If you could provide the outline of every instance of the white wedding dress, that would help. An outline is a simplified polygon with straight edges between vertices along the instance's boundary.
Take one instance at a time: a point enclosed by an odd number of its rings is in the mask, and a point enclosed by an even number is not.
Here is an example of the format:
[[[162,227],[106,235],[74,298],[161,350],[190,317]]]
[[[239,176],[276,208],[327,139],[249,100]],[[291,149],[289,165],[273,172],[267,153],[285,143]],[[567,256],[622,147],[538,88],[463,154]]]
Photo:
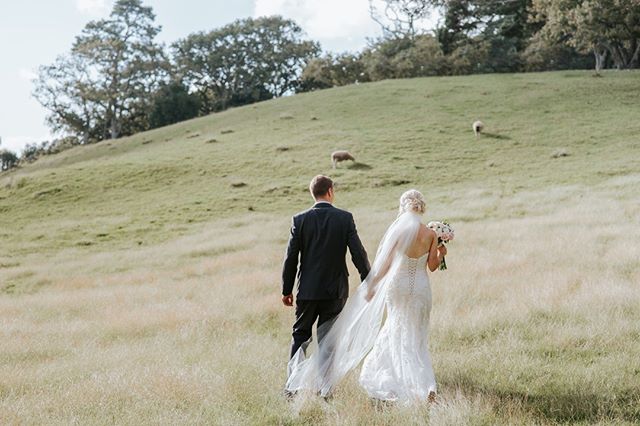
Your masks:
[[[327,323],[328,329],[317,334],[326,336],[318,344],[317,351],[307,359],[303,345],[289,362],[287,382],[285,388],[288,392],[310,391],[324,396],[329,395],[344,376],[364,360],[360,377],[360,384],[372,398],[397,402],[404,405],[427,400],[429,393],[437,391],[428,346],[428,330],[431,305],[431,291],[426,268],[428,253],[415,260],[405,254],[417,237],[421,224],[419,215],[407,211],[398,217],[387,230],[379,246],[374,263],[368,276],[349,299],[344,309],[332,325]],[[369,302],[365,297],[371,289],[375,294]],[[382,272],[387,264],[391,264],[387,273]]]
[[[426,400],[430,392],[436,392],[436,385],[428,345],[428,328],[432,301],[430,284],[426,269],[428,253],[417,259],[403,255],[395,271],[390,271],[391,275],[386,294],[386,309],[387,317],[370,353],[365,357],[360,376],[360,383],[371,397],[382,400],[408,402]]]

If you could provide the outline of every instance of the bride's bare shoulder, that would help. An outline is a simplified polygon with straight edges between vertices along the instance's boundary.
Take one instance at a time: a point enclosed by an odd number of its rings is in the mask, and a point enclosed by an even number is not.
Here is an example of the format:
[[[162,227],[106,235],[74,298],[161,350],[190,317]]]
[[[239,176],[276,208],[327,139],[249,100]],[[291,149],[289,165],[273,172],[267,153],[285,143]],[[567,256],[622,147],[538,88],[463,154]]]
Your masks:
[[[430,234],[434,232],[431,228],[428,228],[426,224],[422,223],[420,225],[420,232],[424,234]]]
[[[421,224],[419,232],[418,237],[426,242],[430,242],[435,236],[435,231],[434,231],[426,226],[425,224]]]

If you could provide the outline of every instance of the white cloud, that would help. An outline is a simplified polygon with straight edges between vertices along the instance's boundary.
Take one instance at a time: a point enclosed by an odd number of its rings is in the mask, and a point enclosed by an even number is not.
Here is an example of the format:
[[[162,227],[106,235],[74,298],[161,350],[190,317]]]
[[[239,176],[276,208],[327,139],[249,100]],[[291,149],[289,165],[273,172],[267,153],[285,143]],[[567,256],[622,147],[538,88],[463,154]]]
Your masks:
[[[311,39],[320,41],[324,49],[336,51],[359,49],[365,45],[367,37],[373,37],[380,34],[378,26],[369,16],[369,4],[367,0],[255,0],[254,16],[279,15],[292,19],[301,25]]]
[[[106,0],[75,0],[76,4],[76,8],[82,13],[93,16],[101,15],[107,12],[109,5],[110,1]]]

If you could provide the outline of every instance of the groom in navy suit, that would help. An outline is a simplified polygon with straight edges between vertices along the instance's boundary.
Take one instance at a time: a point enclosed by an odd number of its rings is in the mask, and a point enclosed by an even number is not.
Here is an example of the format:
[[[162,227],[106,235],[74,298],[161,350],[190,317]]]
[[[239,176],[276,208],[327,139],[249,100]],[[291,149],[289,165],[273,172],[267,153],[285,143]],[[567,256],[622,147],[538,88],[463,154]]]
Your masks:
[[[334,183],[328,176],[318,175],[311,181],[309,189],[315,201],[313,207],[294,216],[282,272],[282,301],[285,306],[293,306],[293,289],[297,277],[296,320],[293,326],[293,337],[290,355],[291,358],[304,343],[311,339],[313,323],[318,322],[318,327],[334,319],[342,310],[346,302],[349,291],[348,273],[345,257],[348,247],[353,262],[360,274],[360,279],[364,280],[370,270],[370,266],[367,255],[358,235],[352,213],[333,207],[334,197]],[[324,336],[318,335],[319,341]]]

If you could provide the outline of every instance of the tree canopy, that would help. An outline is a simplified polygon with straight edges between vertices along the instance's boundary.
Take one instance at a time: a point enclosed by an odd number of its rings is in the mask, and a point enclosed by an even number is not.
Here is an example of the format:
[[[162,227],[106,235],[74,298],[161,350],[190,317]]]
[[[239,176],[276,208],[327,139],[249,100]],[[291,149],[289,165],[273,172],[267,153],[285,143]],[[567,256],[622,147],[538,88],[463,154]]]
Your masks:
[[[640,67],[640,0],[369,0],[370,15],[383,29],[383,37],[371,40],[360,52],[322,53],[318,42],[307,39],[302,28],[293,21],[279,16],[241,19],[219,28],[193,33],[166,48],[156,40],[162,28],[156,24],[154,11],[140,0],[116,0],[110,15],[106,18],[89,22],[78,36],[68,52],[61,55],[51,64],[41,66],[34,82],[34,96],[48,110],[47,123],[61,138],[42,144],[29,144],[22,157],[32,159],[43,153],[57,152],[65,147],[119,137],[232,107],[300,92],[382,79],[495,72],[511,72],[595,67],[597,71],[611,65],[619,69]],[[435,27],[427,28],[428,17],[441,17]]]
[[[176,65],[176,72],[185,83],[199,94],[204,112],[216,111],[229,107],[278,97],[288,93],[293,93],[300,85],[299,77],[309,60],[317,56],[320,51],[318,43],[303,39],[303,30],[294,22],[278,16],[253,19],[250,18],[236,21],[219,29],[193,34],[177,42],[172,46]]]

